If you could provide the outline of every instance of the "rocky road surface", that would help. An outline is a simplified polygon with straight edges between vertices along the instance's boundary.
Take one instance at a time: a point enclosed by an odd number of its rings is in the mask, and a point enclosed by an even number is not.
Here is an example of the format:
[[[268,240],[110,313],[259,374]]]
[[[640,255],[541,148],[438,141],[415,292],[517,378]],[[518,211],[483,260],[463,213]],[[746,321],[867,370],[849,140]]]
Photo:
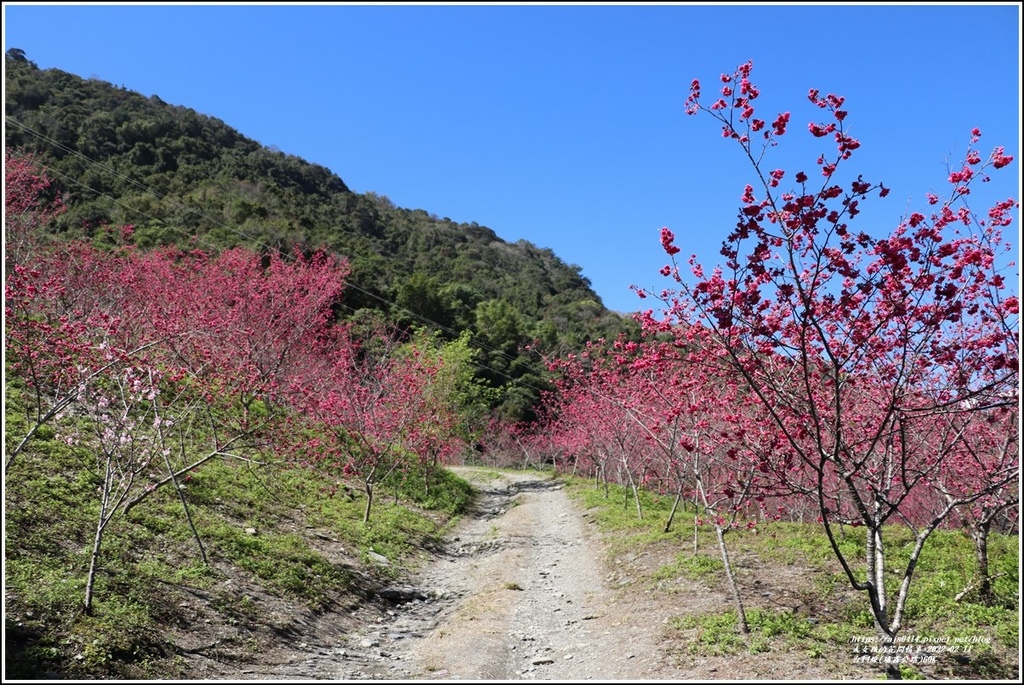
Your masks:
[[[665,618],[633,606],[606,583],[603,553],[588,534],[585,518],[571,503],[559,484],[542,474],[498,472],[462,467],[459,472],[482,492],[475,509],[453,533],[444,553],[409,584],[390,588],[382,593],[395,607],[333,647],[323,647],[300,662],[291,663],[274,675],[339,679],[484,679],[633,680],[683,677],[663,663],[656,639]]]

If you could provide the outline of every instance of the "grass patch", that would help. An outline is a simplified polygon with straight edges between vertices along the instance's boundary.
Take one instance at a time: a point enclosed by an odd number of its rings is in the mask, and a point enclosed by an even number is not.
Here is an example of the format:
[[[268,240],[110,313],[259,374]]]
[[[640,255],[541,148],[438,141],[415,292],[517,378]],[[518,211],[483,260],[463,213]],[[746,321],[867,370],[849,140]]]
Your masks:
[[[693,656],[720,656],[744,652],[754,654],[776,651],[801,651],[811,658],[819,658],[838,649],[847,649],[851,631],[842,630],[831,624],[818,625],[806,617],[787,610],[756,608],[745,609],[749,632],[745,637],[739,629],[736,611],[730,610],[675,617],[669,621],[670,628],[683,632],[687,643],[686,651]]]
[[[593,480],[576,477],[565,477],[566,491],[576,504],[588,513],[592,520],[605,532],[614,532],[615,536],[610,538],[610,553],[613,557],[654,544],[669,544],[684,548],[692,547],[693,535],[693,506],[685,503],[680,504],[669,532],[664,531],[675,497],[653,493],[645,490],[639,492],[643,518],[638,517],[631,489],[609,483],[606,491],[604,485],[595,485]],[[702,548],[715,543],[714,532],[702,526],[698,531],[698,545]]]
[[[747,642],[739,630],[735,611],[718,612],[683,616],[672,618],[669,623],[670,627],[688,634],[686,652],[699,656],[719,656],[736,654],[745,649]]]
[[[679,554],[675,562],[660,568],[654,574],[655,579],[660,580],[678,577],[684,577],[692,580],[713,583],[717,582],[724,570],[724,563],[721,559],[702,554],[695,555],[685,554]]]
[[[421,475],[382,484],[370,524],[362,525],[362,492],[329,475],[277,462],[265,455],[254,455],[261,461],[212,460],[183,480],[183,494],[200,540],[188,525],[181,501],[173,489],[159,489],[126,516],[115,519],[106,530],[96,577],[93,614],[83,613],[85,586],[97,510],[96,481],[56,432],[46,426],[14,460],[5,478],[5,579],[7,594],[5,621],[6,677],[22,679],[134,679],[175,678],[182,669],[164,635],[168,626],[188,626],[190,619],[179,606],[199,597],[229,625],[262,620],[260,604],[224,587],[227,571],[265,592],[318,612],[336,603],[349,606],[355,597],[353,571],[385,581],[417,563],[472,500],[470,485],[442,468],[431,474],[428,490]],[[24,409],[19,390],[8,382],[5,439],[10,449],[13,435],[24,435]],[[388,567],[368,562],[370,549],[389,558]],[[203,563],[199,540],[212,564]]]
[[[735,565],[751,632],[746,640],[737,630],[734,611],[675,618],[683,651],[709,656],[743,652],[756,653],[779,650],[802,651],[812,659],[847,653],[851,638],[875,633],[866,594],[853,591],[818,523],[760,522],[755,529],[730,531],[725,538]],[[934,669],[946,677],[1005,677],[1016,672],[1016,654],[1019,650],[1019,554],[1017,537],[992,533],[988,544],[996,603],[987,606],[970,594],[956,602],[955,595],[976,580],[973,542],[960,530],[938,530],[927,540],[913,578],[901,633],[978,639],[968,664],[949,659],[949,665]],[[597,485],[591,480],[568,478],[567,489],[574,500],[608,536],[613,565],[624,564],[652,549],[673,559],[649,571],[650,591],[679,592],[677,584],[663,582],[681,578],[698,582],[726,596],[728,591],[713,529],[704,525],[696,531],[698,553],[694,554],[693,505],[680,506],[671,532],[663,531],[674,497],[642,492],[643,519],[638,518],[629,488]],[[888,602],[893,605],[913,544],[913,536],[905,527],[893,526],[885,530]],[[845,527],[837,530],[837,544],[858,574],[864,575],[865,541],[864,529]],[[784,594],[788,609],[774,604]],[[780,582],[783,577],[790,579],[784,587]]]

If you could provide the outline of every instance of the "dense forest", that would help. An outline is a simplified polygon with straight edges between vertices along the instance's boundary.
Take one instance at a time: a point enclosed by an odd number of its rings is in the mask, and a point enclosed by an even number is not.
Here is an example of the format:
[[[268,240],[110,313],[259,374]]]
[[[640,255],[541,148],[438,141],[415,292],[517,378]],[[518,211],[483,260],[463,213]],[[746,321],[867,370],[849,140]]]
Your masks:
[[[578,266],[566,264],[551,250],[520,240],[511,244],[483,225],[452,222],[423,210],[397,207],[382,192],[355,193],[331,170],[250,140],[221,120],[95,79],[85,79],[58,69],[41,69],[17,49],[6,55],[6,147],[44,164],[67,209],[53,224],[53,234],[62,238],[88,238],[100,246],[117,226],[133,225],[133,243],[142,248],[171,245],[217,250],[240,246],[287,255],[323,248],[348,259],[351,270],[339,316],[356,320],[380,318],[405,329],[427,326],[451,341],[466,333],[477,354],[479,380],[497,391],[494,408],[501,419],[531,420],[546,376],[536,351],[557,355],[582,348],[588,340],[638,334],[639,327],[631,318],[606,309]]]

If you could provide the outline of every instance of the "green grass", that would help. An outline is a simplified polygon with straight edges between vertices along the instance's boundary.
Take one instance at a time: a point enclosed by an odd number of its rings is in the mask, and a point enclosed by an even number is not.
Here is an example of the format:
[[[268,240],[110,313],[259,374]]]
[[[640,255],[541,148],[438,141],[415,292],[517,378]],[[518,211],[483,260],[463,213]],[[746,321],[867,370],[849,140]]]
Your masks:
[[[724,563],[721,558],[703,554],[693,555],[689,553],[683,553],[678,555],[674,563],[659,568],[654,574],[654,579],[661,580],[679,577],[683,577],[698,581],[715,582],[724,571]]]
[[[384,583],[407,568],[415,567],[472,500],[470,485],[443,469],[431,475],[429,492],[424,486],[422,474],[380,484],[370,524],[363,525],[363,495],[354,482],[348,489],[336,478],[254,454],[262,463],[213,459],[184,480],[184,494],[199,537],[213,566],[203,564],[200,548],[174,489],[159,489],[129,514],[111,522],[104,537],[91,616],[81,610],[98,505],[95,480],[55,430],[46,428],[17,456],[5,478],[6,678],[122,679],[173,678],[180,673],[173,646],[164,643],[163,627],[188,623],[177,607],[197,591],[231,625],[261,620],[258,607],[237,591],[225,590],[223,569],[230,568],[265,591],[319,612],[335,604],[350,605],[365,588],[353,588],[353,570]],[[26,426],[20,392],[9,384],[5,436],[8,445]],[[367,561],[370,549],[389,558],[390,564],[384,567]],[[310,531],[331,539],[329,544]]]
[[[718,656],[744,652],[755,654],[776,650],[805,651],[809,657],[819,657],[839,645],[848,645],[850,634],[836,631],[829,627],[819,628],[807,618],[787,610],[751,608],[745,610],[749,633],[746,637],[740,631],[735,610],[729,610],[674,617],[669,624],[674,629],[693,633],[685,648],[688,653],[699,656]]]
[[[780,650],[803,650],[809,657],[820,657],[847,648],[853,636],[874,634],[873,620],[864,593],[854,593],[819,525],[781,522],[760,523],[755,531],[730,531],[726,538],[733,561],[738,562],[741,591],[751,632],[746,640],[736,629],[735,611],[675,618],[672,626],[688,633],[683,650],[694,654],[709,655]],[[1016,537],[992,533],[989,544],[990,563],[997,603],[989,607],[970,595],[957,602],[953,598],[976,578],[973,542],[959,530],[938,530],[927,541],[913,578],[901,632],[956,637],[982,636],[988,639],[972,651],[971,675],[1005,677],[1006,667],[995,652],[1019,650],[1019,557]],[[683,577],[727,594],[723,566],[712,527],[704,526],[697,531],[698,554],[693,553],[693,509],[680,507],[671,533],[662,532],[674,497],[642,493],[644,520],[638,519],[629,489],[612,485],[608,495],[591,480],[568,479],[570,494],[602,530],[612,532],[611,556],[628,558],[648,548],[675,549],[673,561],[656,568],[650,575],[651,585],[672,593],[679,590],[673,585],[659,582]],[[793,569],[792,575],[807,579],[793,599],[807,609],[799,613],[756,605],[762,593],[749,585],[760,568]],[[885,530],[888,602],[893,603],[913,545],[913,536],[906,528],[894,526]],[[863,529],[846,527],[837,532],[839,548],[859,574],[864,572],[865,540]],[[766,585],[771,582],[771,571],[759,578]],[[812,623],[804,615],[816,615],[820,618]]]
[[[839,630],[833,625],[817,625],[804,616],[788,610],[774,609],[750,608],[745,610],[749,633],[746,637],[740,632],[735,610],[676,617],[670,621],[670,627],[680,631],[689,631],[696,634],[687,642],[686,651],[694,656],[716,656],[741,653],[757,654],[774,651],[801,652],[810,658],[819,658],[838,649],[845,649],[849,646],[850,631]]]
[[[675,617],[669,621],[670,627],[680,631],[689,631],[694,633],[686,647],[688,653],[701,656],[718,656],[736,654],[745,649],[747,642],[739,631],[736,611],[724,611],[715,613],[695,614]]]
[[[693,506],[680,503],[670,532],[665,533],[664,528],[674,501],[674,496],[663,496],[644,490],[640,491],[640,497],[643,519],[638,518],[632,490],[616,485],[609,485],[607,497],[603,486],[596,486],[592,480],[576,477],[566,479],[567,491],[580,508],[588,512],[592,518],[602,530],[615,532],[610,551],[612,555],[622,554],[646,545],[669,542],[692,547],[693,525]],[[714,532],[705,527],[698,531],[699,545],[714,544]]]

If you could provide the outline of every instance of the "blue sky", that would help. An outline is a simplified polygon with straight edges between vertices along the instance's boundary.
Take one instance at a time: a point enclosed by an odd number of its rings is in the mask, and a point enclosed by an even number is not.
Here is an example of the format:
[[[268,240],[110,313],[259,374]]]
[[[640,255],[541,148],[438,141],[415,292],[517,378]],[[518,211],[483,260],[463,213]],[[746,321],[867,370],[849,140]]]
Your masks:
[[[667,284],[658,271],[668,261],[658,242],[662,225],[674,230],[684,258],[694,252],[709,266],[718,262],[720,243],[731,229],[744,184],[753,180],[751,167],[710,117],[686,117],[682,108],[691,79],[701,78],[709,105],[718,75],[752,58],[752,79],[761,91],[757,114],[771,120],[779,111],[792,111],[791,131],[765,162],[769,168],[813,170],[815,157],[835,146],[810,138],[805,125],[818,114],[805,99],[809,87],[845,96],[852,135],[863,143],[846,170],[892,188],[888,198],[874,202],[858,218],[861,229],[887,233],[907,211],[926,208],[925,193],[946,191],[947,161],[961,160],[973,126],[982,129],[982,154],[1001,144],[1016,160],[972,196],[972,207],[983,212],[994,199],[1020,198],[1020,6],[1015,3],[952,5],[599,4],[437,5],[426,4],[64,5],[4,3],[4,49],[19,48],[36,64],[106,81],[217,117],[252,139],[330,168],[356,192],[373,191],[404,207],[490,227],[505,241],[527,240],[580,267],[606,306],[626,313],[650,305],[629,290],[630,284],[659,290]],[[1019,251],[1017,222],[1010,236]]]

